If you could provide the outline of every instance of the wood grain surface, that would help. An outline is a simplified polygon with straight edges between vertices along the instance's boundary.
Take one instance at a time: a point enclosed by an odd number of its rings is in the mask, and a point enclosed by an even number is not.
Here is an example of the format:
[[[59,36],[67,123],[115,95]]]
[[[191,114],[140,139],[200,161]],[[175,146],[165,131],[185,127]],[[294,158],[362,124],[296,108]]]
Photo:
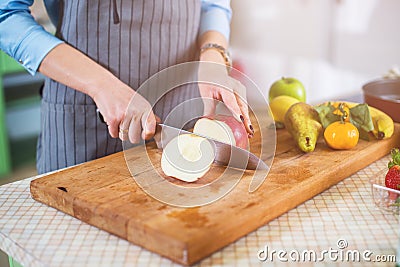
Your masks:
[[[30,187],[32,198],[62,211],[81,220],[184,265],[190,265],[198,261],[267,223],[323,191],[380,158],[388,154],[391,148],[400,146],[400,124],[396,124],[394,137],[386,140],[360,141],[355,149],[343,151],[336,151],[328,148],[321,138],[314,153],[305,154],[295,147],[293,140],[285,130],[278,130],[276,153],[271,170],[266,180],[258,190],[253,193],[248,192],[252,171],[247,171],[235,188],[223,198],[211,204],[196,208],[179,208],[166,205],[154,199],[143,192],[133,179],[126,165],[123,152],[83,164],[33,180]],[[162,153],[153,145],[149,145],[147,151],[156,167]],[[208,176],[212,177],[223,171],[223,167],[213,167]],[[140,164],[144,157],[142,150],[138,150],[137,157],[130,159]]]

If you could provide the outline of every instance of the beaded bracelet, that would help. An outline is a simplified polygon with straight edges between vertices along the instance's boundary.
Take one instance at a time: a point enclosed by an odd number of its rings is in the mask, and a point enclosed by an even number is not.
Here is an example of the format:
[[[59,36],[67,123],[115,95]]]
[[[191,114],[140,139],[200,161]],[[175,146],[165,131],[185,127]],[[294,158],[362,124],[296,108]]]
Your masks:
[[[222,46],[215,43],[208,43],[204,45],[203,45],[200,50],[200,53],[202,53],[207,50],[212,49],[217,50],[221,55],[224,59],[226,67],[227,67],[228,73],[231,71],[232,66],[232,62],[230,54],[228,50],[227,50]]]

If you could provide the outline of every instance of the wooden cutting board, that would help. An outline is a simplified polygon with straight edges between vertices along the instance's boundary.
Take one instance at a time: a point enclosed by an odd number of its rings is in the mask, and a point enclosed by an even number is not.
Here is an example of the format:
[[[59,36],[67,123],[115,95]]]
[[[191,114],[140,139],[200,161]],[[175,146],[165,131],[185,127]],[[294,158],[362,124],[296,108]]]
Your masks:
[[[145,194],[135,182],[126,166],[123,152],[83,164],[33,180],[31,184],[31,196],[36,200],[56,208],[81,220],[184,265],[190,265],[198,261],[249,233],[323,191],[380,158],[388,154],[391,148],[400,146],[400,124],[396,124],[394,136],[386,140],[360,141],[355,149],[344,151],[335,151],[328,148],[322,139],[318,142],[316,150],[308,154],[301,153],[295,146],[293,141],[285,130],[278,130],[276,154],[272,167],[267,179],[255,193],[248,192],[251,173],[245,174],[239,183],[228,195],[214,203],[197,208],[179,208],[166,205]],[[153,146],[149,146],[147,152],[156,162],[160,157],[160,152]],[[141,154],[143,150],[138,151],[137,158],[133,159],[138,161],[147,155]],[[221,167],[212,168],[211,172],[219,173]]]

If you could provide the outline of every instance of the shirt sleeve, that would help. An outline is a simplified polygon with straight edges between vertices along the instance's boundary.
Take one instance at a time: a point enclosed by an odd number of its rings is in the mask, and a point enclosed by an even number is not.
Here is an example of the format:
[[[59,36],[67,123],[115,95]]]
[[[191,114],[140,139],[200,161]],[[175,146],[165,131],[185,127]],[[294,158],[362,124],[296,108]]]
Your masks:
[[[201,17],[200,26],[200,30],[199,34],[203,33],[210,30],[214,30],[222,33],[229,41],[230,29],[230,23],[232,15],[232,11],[230,5],[230,0],[202,0]]]
[[[40,25],[35,21],[30,12],[29,7],[33,4],[33,0],[2,0],[0,4],[0,49],[2,50],[12,57],[25,67],[28,72],[34,75],[43,59],[54,47],[63,42],[48,32]]]

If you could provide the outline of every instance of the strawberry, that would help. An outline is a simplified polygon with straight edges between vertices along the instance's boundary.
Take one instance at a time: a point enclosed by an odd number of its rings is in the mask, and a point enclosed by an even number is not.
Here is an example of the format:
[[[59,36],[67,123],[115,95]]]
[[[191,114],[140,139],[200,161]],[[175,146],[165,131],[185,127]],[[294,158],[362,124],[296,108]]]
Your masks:
[[[399,190],[400,188],[400,167],[399,165],[395,165],[391,167],[387,173],[385,179],[385,183],[386,187],[390,187],[388,188]]]
[[[398,148],[396,148],[391,150],[391,152],[392,160],[388,163],[388,167],[389,169],[386,175],[385,179],[385,183],[386,187],[397,190],[400,190],[400,152]],[[393,200],[396,200],[398,196],[399,195],[393,192],[389,192],[389,198]]]

